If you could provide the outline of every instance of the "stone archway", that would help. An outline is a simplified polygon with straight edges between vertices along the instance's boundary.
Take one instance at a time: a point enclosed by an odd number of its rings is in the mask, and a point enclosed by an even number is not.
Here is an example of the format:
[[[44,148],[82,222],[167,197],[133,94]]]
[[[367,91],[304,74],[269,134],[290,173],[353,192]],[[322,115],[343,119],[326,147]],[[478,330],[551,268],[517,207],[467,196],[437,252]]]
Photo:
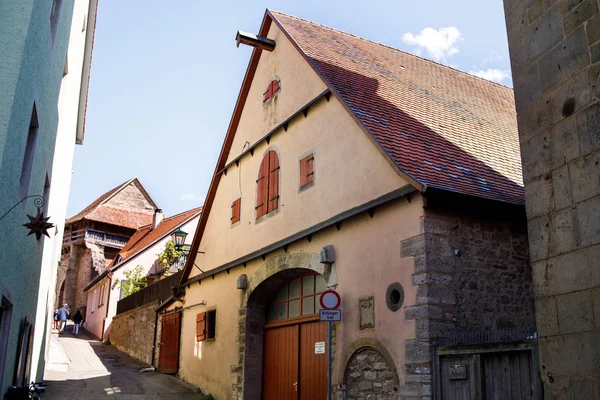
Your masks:
[[[344,387],[346,394],[345,398],[349,400],[367,398],[371,395],[378,399],[385,400],[397,399],[397,390],[399,383],[398,375],[393,359],[385,347],[378,341],[374,339],[360,339],[352,344],[348,349],[344,365],[343,376]]]
[[[261,398],[262,385],[263,353],[263,341],[266,310],[266,303],[281,284],[300,274],[310,271],[318,273],[324,277],[328,287],[335,287],[338,283],[334,264],[322,264],[318,254],[306,252],[299,252],[290,254],[284,254],[266,260],[263,264],[248,280],[248,288],[244,290],[242,303],[238,315],[238,355],[239,365],[232,367],[232,372],[237,376],[238,388],[234,392],[234,396],[238,398],[253,399]]]

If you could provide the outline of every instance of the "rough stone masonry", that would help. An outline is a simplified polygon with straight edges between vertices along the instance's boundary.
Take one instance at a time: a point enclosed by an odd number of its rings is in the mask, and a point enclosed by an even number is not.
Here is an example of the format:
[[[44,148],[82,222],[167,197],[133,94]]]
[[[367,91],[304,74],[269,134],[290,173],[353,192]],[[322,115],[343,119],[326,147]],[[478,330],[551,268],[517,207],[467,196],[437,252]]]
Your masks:
[[[600,84],[600,9],[598,0],[504,0],[504,4],[515,93],[523,167],[531,258],[533,274],[537,325],[540,336],[540,365],[546,399],[600,399]]]

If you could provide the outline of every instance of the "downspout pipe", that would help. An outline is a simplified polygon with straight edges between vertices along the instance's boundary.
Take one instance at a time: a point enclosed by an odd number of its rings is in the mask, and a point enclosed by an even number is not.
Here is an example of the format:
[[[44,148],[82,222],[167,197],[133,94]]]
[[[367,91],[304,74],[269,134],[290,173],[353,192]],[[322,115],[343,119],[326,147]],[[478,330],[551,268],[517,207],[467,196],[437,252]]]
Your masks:
[[[158,320],[159,311],[155,310],[155,321],[154,325],[153,342],[151,360],[151,366],[155,368],[156,347],[157,336]],[[160,305],[160,301],[158,299],[157,301],[157,305]]]

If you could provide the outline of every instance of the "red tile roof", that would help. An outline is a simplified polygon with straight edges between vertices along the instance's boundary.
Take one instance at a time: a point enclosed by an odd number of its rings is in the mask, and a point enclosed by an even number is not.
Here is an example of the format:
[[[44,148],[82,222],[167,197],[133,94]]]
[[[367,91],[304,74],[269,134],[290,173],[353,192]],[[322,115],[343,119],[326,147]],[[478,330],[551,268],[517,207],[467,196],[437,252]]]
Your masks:
[[[77,214],[66,220],[66,224],[70,224],[82,220],[87,220],[115,225],[132,229],[136,229],[141,226],[151,223],[154,212],[149,210],[139,210],[106,204],[108,200],[130,184],[136,182],[142,185],[136,177],[129,180],[105,193]],[[150,201],[154,203],[151,198]]]
[[[84,289],[84,292],[88,290],[100,281],[110,272],[118,269],[136,255],[147,249],[160,240],[169,235],[194,218],[201,214],[203,207],[198,207],[171,217],[166,218],[159,224],[155,230],[152,230],[152,224],[140,227],[132,236],[114,259],[108,264],[106,269],[98,276],[89,282]],[[191,231],[187,233],[194,235]]]
[[[183,225],[200,214],[202,210],[202,206],[170,217],[166,218],[158,225],[156,229],[152,230],[152,224],[140,227],[133,235],[117,255],[122,258],[119,263],[115,264],[112,268],[118,268],[120,264],[124,263],[133,256],[139,253],[165,237],[171,234]],[[189,234],[193,234],[191,231]]]
[[[278,23],[319,71],[402,171],[423,185],[459,193],[519,204],[524,204],[524,198],[514,96],[512,89],[422,58],[312,22],[277,12],[271,12]]]

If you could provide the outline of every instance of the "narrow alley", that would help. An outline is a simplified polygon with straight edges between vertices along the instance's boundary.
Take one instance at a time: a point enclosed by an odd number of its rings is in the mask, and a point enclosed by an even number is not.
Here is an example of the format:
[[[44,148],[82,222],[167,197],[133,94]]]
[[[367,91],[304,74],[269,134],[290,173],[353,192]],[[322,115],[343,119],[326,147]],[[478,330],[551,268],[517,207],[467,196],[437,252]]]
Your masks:
[[[59,335],[55,333],[52,334],[49,356],[44,378],[48,385],[46,392],[43,396],[43,400],[64,399],[84,399],[89,400],[104,399],[108,396],[124,399],[146,399],[158,400],[165,399],[198,400],[202,399],[201,393],[192,386],[185,383],[173,376],[161,374],[154,371],[140,372],[146,366],[121,352],[112,346],[104,344],[88,335],[85,331],[77,337],[72,334],[68,325],[66,332]]]

